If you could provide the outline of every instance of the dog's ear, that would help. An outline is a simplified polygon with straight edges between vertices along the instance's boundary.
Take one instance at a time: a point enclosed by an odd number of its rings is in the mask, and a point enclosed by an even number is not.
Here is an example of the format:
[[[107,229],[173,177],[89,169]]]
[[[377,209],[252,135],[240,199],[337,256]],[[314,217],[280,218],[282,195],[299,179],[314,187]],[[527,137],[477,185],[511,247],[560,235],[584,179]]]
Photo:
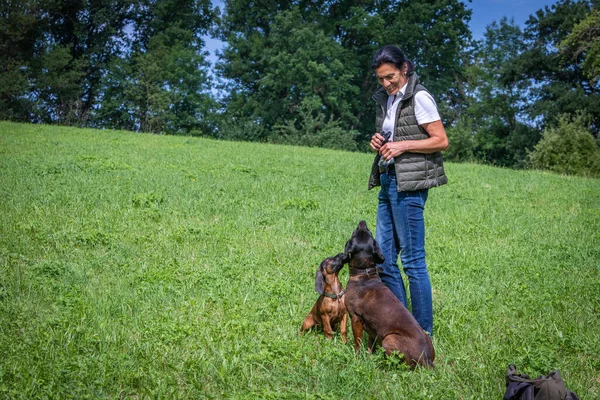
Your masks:
[[[338,255],[340,258],[343,265],[348,264],[351,258],[351,253],[339,253]]]
[[[377,242],[377,241],[374,240],[374,252],[375,260],[376,264],[381,264],[385,262],[385,258],[380,247]]]
[[[315,283],[315,291],[320,294],[322,295],[324,292],[324,280],[321,267],[319,267],[316,272]]]
[[[348,240],[345,246],[344,253],[344,261],[345,263],[349,261],[351,257],[351,253],[353,249],[353,240],[351,239],[349,240]]]

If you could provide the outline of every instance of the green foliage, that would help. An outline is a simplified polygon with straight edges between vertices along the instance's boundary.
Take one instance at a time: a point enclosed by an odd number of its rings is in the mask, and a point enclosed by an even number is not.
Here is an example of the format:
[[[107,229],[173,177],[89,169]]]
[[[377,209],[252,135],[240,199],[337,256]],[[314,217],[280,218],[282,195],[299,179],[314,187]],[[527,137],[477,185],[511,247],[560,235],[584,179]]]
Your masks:
[[[213,128],[212,114],[216,106],[210,92],[210,82],[202,37],[208,33],[213,15],[210,0],[147,0],[135,2],[129,0],[89,1],[28,0],[23,2],[7,1],[0,5],[3,22],[0,26],[0,51],[8,56],[0,62],[0,118],[108,128],[124,128],[146,132],[200,134]]]
[[[99,120],[105,119],[113,128],[126,127],[137,127],[140,132],[167,133],[187,133],[207,127],[205,118],[215,105],[208,94],[208,78],[206,72],[197,68],[207,65],[204,59],[189,43],[194,40],[191,32],[175,28],[170,28],[165,32],[157,34],[150,39],[149,46],[145,51],[138,51],[133,54],[129,63],[122,66],[127,73],[109,83],[119,86],[109,87],[108,92],[110,98],[99,112]],[[121,116],[123,103],[128,107],[125,117]]]
[[[511,74],[505,74],[504,79],[508,82],[530,81],[533,83],[528,97],[527,114],[530,120],[541,121],[541,130],[555,125],[557,116],[563,114],[575,115],[580,112],[587,114],[593,122],[590,127],[592,134],[597,135],[600,129],[600,93],[597,81],[593,82],[585,75],[583,67],[583,57],[567,58],[562,57],[560,47],[562,42],[575,28],[583,20],[590,15],[594,1],[584,1],[560,0],[553,5],[540,10],[527,21],[527,26],[524,32],[528,50],[512,60],[513,68]]]
[[[530,155],[530,161],[533,168],[545,169],[565,174],[571,174],[600,177],[600,148],[597,142],[588,130],[589,120],[587,116],[580,114],[575,118],[565,115],[559,116],[557,127],[548,129],[543,133],[543,137]]]
[[[592,81],[592,85],[597,85],[600,78],[600,10],[592,10],[592,12],[580,22],[574,26],[573,31],[562,41],[560,46],[563,53],[567,58],[576,59],[583,56],[583,61],[581,64],[584,74]]]
[[[217,116],[217,128],[207,135],[215,138],[228,140],[241,141],[266,141],[269,132],[256,121],[250,121],[243,117],[238,116],[231,110]]]
[[[456,125],[458,126],[448,128],[447,131],[448,139],[451,144],[446,152],[444,152],[444,156],[445,160],[452,161],[470,162],[475,160],[474,149],[476,145],[475,136],[469,127],[462,125]]]
[[[289,121],[284,125],[276,125],[273,130],[273,134],[269,136],[269,141],[276,143],[307,146],[312,147],[319,147],[352,151],[357,150],[356,138],[359,132],[353,131],[348,131],[342,128],[339,120],[333,120],[325,121],[325,115],[319,112],[322,107],[320,100],[317,98],[308,99],[306,97],[298,107],[298,120]]]
[[[92,111],[101,96],[100,80],[108,65],[119,53],[130,3],[129,1],[115,0],[101,2],[83,1],[67,2],[52,0],[36,0],[16,1],[8,0],[1,3],[0,50],[3,56],[0,81],[11,84],[0,84],[0,117],[33,122],[55,122],[71,125],[90,125]]]
[[[498,23],[494,22],[487,27],[483,40],[477,43],[473,53],[473,57],[467,70],[467,81],[465,88],[468,94],[466,109],[461,115],[459,125],[464,133],[459,139],[466,138],[469,133],[472,140],[459,142],[459,149],[462,153],[453,153],[452,157],[462,157],[473,158],[479,161],[503,166],[522,167],[527,155],[527,151],[532,150],[540,135],[528,125],[521,121],[526,120],[523,107],[527,102],[529,81],[507,82],[503,77],[512,73],[514,66],[512,61],[526,50],[526,46],[520,28],[504,17]],[[472,145],[470,149],[461,149],[470,144]],[[453,158],[459,160],[463,158]]]
[[[35,54],[35,46],[36,40],[40,35],[41,25],[39,21],[41,12],[35,8],[36,0],[24,0],[20,1],[0,1],[0,54],[3,54],[0,58],[0,120],[8,119],[20,121],[28,121],[34,106],[33,101],[25,96],[29,92],[28,81],[31,74],[32,60]]]
[[[262,37],[253,33],[250,40],[234,38],[230,45],[231,49],[225,51],[224,57],[231,61],[227,64],[220,64],[225,76],[231,78],[241,90],[233,89],[228,102],[228,109],[243,118],[260,121],[261,126],[269,130],[278,125],[287,124],[296,119],[306,120],[306,113],[323,115],[314,117],[329,121],[333,124],[356,124],[356,117],[352,112],[352,105],[357,102],[358,90],[352,81],[356,64],[343,48],[320,30],[319,25],[305,18],[297,7],[288,11],[282,11],[274,15],[274,20],[269,27],[269,35]],[[319,132],[309,132],[315,136]],[[249,64],[248,59],[256,60]],[[238,42],[240,49],[234,47]],[[249,74],[247,79],[245,69]]]
[[[545,7],[531,16],[524,31],[505,18],[488,26],[483,40],[477,43],[467,62],[466,81],[460,85],[467,95],[466,105],[458,120],[456,132],[449,131],[459,142],[457,151],[452,150],[452,139],[449,157],[454,160],[470,160],[497,165],[519,168],[526,167],[529,161],[528,155],[540,139],[542,130],[555,126],[557,115],[564,114],[575,115],[579,112],[584,112],[592,119],[589,128],[594,135],[598,133],[600,102],[597,81],[591,81],[582,74],[583,60],[581,52],[594,43],[592,39],[586,43],[581,35],[589,35],[594,20],[590,12],[592,2],[563,0],[550,7]],[[563,63],[559,62],[561,56],[557,47],[572,30],[579,33],[568,42],[563,42]],[[585,18],[590,20],[577,29],[577,23]],[[472,137],[472,141],[462,140]]]
[[[0,377],[0,398],[199,398],[498,399],[505,390],[504,371],[510,362],[534,377],[559,368],[567,386],[584,399],[600,398],[598,347],[600,318],[600,180],[528,171],[515,171],[471,164],[445,163],[450,184],[431,190],[426,210],[428,263],[434,290],[436,369],[410,371],[378,353],[370,356],[364,349],[358,354],[337,335],[329,342],[317,331],[298,337],[298,329],[315,301],[314,273],[322,259],[340,252],[360,218],[374,226],[378,191],[365,190],[373,155],[258,143],[237,143],[196,138],[0,122]],[[340,281],[347,283],[348,269],[343,268]]]
[[[87,126],[92,124],[94,109],[102,98],[101,80],[109,66],[121,53],[122,42],[126,37],[125,28],[129,18],[130,1],[114,0],[96,2],[88,0],[72,2],[52,0],[40,0],[32,4],[39,9],[42,16],[41,23],[43,27],[40,36],[36,38],[35,46],[40,50],[33,61],[34,71],[31,84],[38,108],[36,112],[41,120],[47,122],[55,122],[66,125]]]
[[[207,33],[212,13],[209,0],[194,0],[182,1],[166,0],[152,1],[148,0],[136,5],[133,21],[135,37],[129,45],[131,52],[127,57],[120,58],[111,68],[111,74],[104,80],[106,96],[103,106],[98,112],[97,120],[99,125],[137,130],[143,132],[178,134],[199,134],[212,129],[211,114],[217,106],[209,93],[211,83],[208,73],[208,65],[202,48],[204,44],[200,37]]]
[[[40,72],[37,76],[35,85],[39,92],[39,100],[38,113],[41,120],[46,122],[59,121],[66,125],[84,125],[89,118],[89,110],[85,110],[82,103],[81,82],[85,75],[83,59],[73,59],[73,46],[54,45],[48,47],[40,57],[39,64]]]

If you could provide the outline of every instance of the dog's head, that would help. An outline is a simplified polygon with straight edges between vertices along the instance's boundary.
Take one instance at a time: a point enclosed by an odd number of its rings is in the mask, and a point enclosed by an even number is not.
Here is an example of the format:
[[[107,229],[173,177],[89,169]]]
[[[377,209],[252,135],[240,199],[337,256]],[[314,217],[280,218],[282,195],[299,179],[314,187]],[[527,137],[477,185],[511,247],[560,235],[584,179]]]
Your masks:
[[[363,220],[358,225],[351,237],[347,242],[345,248],[345,257],[344,262],[349,263],[356,268],[366,268],[373,267],[373,264],[379,264],[383,263],[385,259],[379,246],[367,226],[366,222]],[[353,263],[352,260],[359,260],[359,262]]]
[[[322,294],[324,293],[325,283],[332,284],[337,278],[338,273],[344,265],[344,260],[345,256],[344,253],[340,253],[334,257],[330,257],[323,260],[316,272],[315,285],[315,289],[317,293]]]

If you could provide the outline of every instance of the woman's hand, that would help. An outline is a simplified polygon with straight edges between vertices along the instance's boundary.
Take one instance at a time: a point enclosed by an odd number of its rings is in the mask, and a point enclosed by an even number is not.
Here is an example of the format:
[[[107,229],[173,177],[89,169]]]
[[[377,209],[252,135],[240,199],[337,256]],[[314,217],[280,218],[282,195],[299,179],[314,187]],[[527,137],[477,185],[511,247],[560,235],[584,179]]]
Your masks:
[[[378,148],[379,152],[386,161],[398,156],[406,152],[429,154],[439,151],[445,151],[448,147],[448,140],[443,123],[439,120],[429,123],[423,124],[421,125],[429,135],[429,138],[422,140],[410,140],[386,143]],[[379,134],[375,134],[371,141],[371,147],[373,148],[374,137]]]
[[[406,146],[407,142],[389,142],[382,146],[379,151],[385,161],[388,161],[394,157],[398,156],[407,151]]]
[[[385,138],[379,133],[375,133],[372,137],[370,142],[370,146],[374,151],[379,152],[380,149],[385,141]]]
[[[402,145],[403,142],[394,143],[396,142],[389,142],[384,136],[379,133],[375,133],[372,137],[370,143],[370,147],[375,151],[379,152],[386,161],[394,157],[403,153],[406,149]]]

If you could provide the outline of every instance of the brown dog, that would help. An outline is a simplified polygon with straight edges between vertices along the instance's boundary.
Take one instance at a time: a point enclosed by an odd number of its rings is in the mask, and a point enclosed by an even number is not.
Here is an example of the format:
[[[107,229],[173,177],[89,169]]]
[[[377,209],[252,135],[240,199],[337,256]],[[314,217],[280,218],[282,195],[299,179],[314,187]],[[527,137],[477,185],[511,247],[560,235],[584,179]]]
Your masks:
[[[434,349],[430,338],[423,330],[412,315],[385,285],[380,279],[376,265],[384,262],[384,257],[379,246],[369,230],[365,221],[361,221],[346,244],[345,251],[346,256],[345,261],[349,264],[350,272],[345,302],[350,315],[354,338],[354,348],[358,351],[362,343],[363,329],[369,334],[369,351],[373,350],[376,343],[382,345],[387,355],[397,352],[402,354],[406,363],[412,367],[419,365],[433,368],[434,356]]]
[[[333,339],[333,332],[339,328],[341,333],[343,342],[347,343],[347,315],[344,298],[345,291],[338,277],[338,273],[344,265],[344,254],[340,253],[334,257],[326,258],[320,265],[316,272],[315,289],[320,295],[313,307],[305,319],[300,329],[299,335],[317,325],[322,326],[324,334],[329,339]]]

